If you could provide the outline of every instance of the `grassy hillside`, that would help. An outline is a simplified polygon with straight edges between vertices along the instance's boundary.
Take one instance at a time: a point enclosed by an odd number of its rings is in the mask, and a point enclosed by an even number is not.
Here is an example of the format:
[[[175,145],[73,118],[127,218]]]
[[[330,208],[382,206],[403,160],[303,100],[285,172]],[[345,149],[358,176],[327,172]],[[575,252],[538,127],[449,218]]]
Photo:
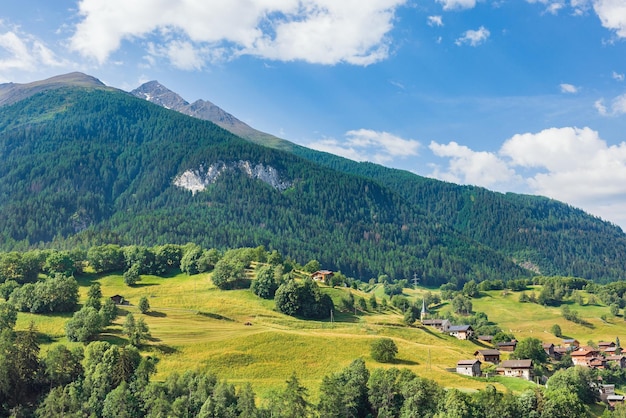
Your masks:
[[[421,376],[433,379],[445,386],[473,390],[484,388],[487,383],[484,379],[473,379],[460,376],[447,370],[454,367],[458,360],[470,358],[475,350],[486,347],[480,343],[461,341],[429,329],[403,325],[401,313],[391,310],[375,313],[336,313],[334,322],[302,320],[274,312],[274,303],[257,297],[247,290],[222,291],[213,286],[208,274],[190,276],[180,274],[167,278],[146,276],[134,287],[125,286],[121,275],[94,276],[81,279],[81,297],[84,301],[88,286],[94,281],[101,282],[104,298],[121,293],[132,305],[121,307],[121,316],[98,338],[118,344],[126,343],[121,328],[126,312],[141,315],[135,305],[143,295],[148,297],[152,310],[144,316],[153,337],[143,349],[144,354],[159,357],[157,380],[161,380],[171,373],[192,369],[209,370],[235,384],[250,382],[261,398],[271,390],[281,387],[292,372],[296,372],[315,400],[322,377],[346,367],[356,357],[364,358],[369,368],[384,367],[406,367]],[[490,291],[473,300],[474,310],[484,312],[505,331],[511,330],[517,338],[532,336],[557,344],[560,340],[549,333],[550,326],[558,322],[566,336],[576,338],[584,344],[588,341],[612,340],[625,334],[626,322],[620,317],[603,322],[599,316],[609,313],[607,306],[584,306],[575,308],[593,327],[577,325],[562,319],[559,309],[518,302],[519,292]],[[17,329],[26,329],[30,321],[34,321],[42,337],[42,350],[46,350],[53,344],[68,343],[64,336],[64,324],[70,316],[46,316],[19,313]],[[370,343],[382,336],[394,339],[399,348],[398,363],[388,365],[378,364],[370,358]],[[510,378],[499,378],[491,381],[500,390],[520,391],[533,384]],[[349,292],[368,298],[369,294],[354,290],[323,288],[337,301]],[[432,289],[405,290],[405,296],[413,299]],[[445,301],[440,308],[442,312],[450,308]]]

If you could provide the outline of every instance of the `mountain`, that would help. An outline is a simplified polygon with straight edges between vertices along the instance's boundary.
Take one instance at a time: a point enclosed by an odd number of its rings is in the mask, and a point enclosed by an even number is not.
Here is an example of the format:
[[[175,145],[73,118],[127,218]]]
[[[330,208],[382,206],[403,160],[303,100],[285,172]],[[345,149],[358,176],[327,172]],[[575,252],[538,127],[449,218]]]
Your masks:
[[[159,105],[199,119],[210,121],[238,136],[256,143],[278,149],[290,150],[294,144],[271,135],[257,130],[248,125],[209,101],[202,100],[198,100],[190,104],[179,95],[168,89],[157,81],[150,81],[133,90],[131,94]]]
[[[14,83],[10,83],[0,84],[0,106],[12,104],[41,92],[71,86],[87,88],[108,89],[114,89],[108,87],[95,77],[89,76],[79,72],[74,72],[68,74],[56,76],[48,79],[24,84]]]
[[[124,92],[95,84],[58,86],[57,80],[38,86],[39,92],[0,109],[0,249],[9,250],[34,247],[83,247],[109,242],[145,245],[196,242],[206,248],[264,247],[277,250],[303,264],[315,258],[325,267],[365,280],[387,273],[393,280],[418,275],[425,284],[437,285],[449,281],[462,282],[471,279],[507,279],[528,276],[529,272],[512,261],[507,255],[467,238],[401,198],[398,194],[370,179],[333,170],[288,152],[262,146],[240,138],[210,122],[190,117],[142,100]]]
[[[550,275],[555,274],[575,276],[601,280],[624,278],[626,242],[623,231],[618,227],[561,202],[539,196],[522,195],[511,193],[502,194],[479,187],[458,185],[422,177],[406,171],[393,169],[370,163],[357,162],[330,154],[309,149],[255,130],[212,104],[213,111],[204,113],[184,112],[189,115],[214,122],[245,139],[271,147],[284,150],[334,170],[367,178],[374,181],[402,197],[406,203],[434,217],[437,223],[444,225],[473,240],[491,248],[495,248],[512,259],[537,273]],[[156,82],[151,82],[143,85],[132,93],[166,107],[175,108],[173,99],[185,102],[182,98]],[[229,123],[221,123],[221,115],[228,115]],[[233,128],[241,125],[247,126],[245,130]],[[160,96],[160,102],[153,99]]]

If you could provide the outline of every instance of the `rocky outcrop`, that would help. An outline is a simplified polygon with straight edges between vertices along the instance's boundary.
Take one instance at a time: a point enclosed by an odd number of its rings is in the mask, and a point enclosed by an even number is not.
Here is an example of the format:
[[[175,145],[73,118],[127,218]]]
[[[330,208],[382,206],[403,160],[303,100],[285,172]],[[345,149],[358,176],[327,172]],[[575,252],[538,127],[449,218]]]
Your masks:
[[[194,194],[205,189],[209,185],[215,183],[221,175],[230,172],[239,171],[251,178],[260,180],[268,184],[279,191],[283,191],[289,188],[293,183],[285,179],[281,178],[280,173],[273,167],[260,164],[254,164],[249,161],[239,161],[230,163],[218,162],[207,167],[201,166],[195,170],[187,170],[174,178],[173,185],[190,191]]]

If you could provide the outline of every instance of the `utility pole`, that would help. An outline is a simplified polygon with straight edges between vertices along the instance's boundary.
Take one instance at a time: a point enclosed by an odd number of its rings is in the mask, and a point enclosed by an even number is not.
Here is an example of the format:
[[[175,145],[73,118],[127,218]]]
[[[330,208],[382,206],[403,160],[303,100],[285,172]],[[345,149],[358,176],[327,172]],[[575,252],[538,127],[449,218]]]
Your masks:
[[[331,328],[333,328],[334,318],[333,314],[333,310],[331,308],[330,312]]]
[[[414,272],[413,279],[413,284],[416,289],[417,287],[417,285],[419,280],[417,276],[417,274],[418,273]]]

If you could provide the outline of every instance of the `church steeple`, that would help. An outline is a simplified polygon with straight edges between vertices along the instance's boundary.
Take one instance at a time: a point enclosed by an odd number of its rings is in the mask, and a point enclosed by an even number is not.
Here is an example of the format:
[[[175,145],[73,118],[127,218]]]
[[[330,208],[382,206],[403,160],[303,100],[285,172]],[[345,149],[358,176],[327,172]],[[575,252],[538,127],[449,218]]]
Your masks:
[[[420,315],[420,321],[423,321],[426,317],[428,314],[427,310],[426,309],[425,303],[425,299],[422,299],[422,307]]]

